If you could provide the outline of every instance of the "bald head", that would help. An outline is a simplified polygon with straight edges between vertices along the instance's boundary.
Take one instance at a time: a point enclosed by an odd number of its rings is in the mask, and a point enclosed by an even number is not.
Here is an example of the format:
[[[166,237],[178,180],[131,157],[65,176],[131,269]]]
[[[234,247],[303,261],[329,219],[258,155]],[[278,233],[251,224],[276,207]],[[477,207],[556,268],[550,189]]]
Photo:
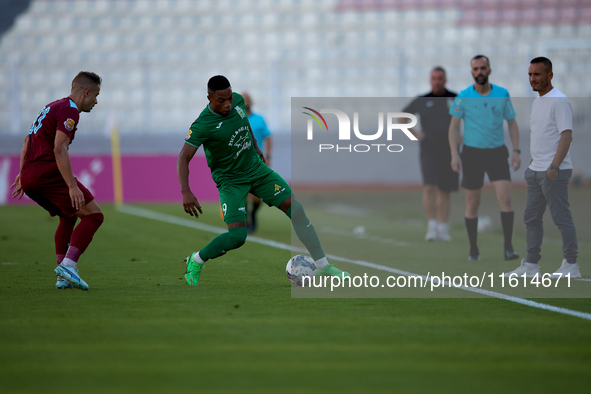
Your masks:
[[[251,112],[252,100],[250,96],[247,92],[242,92],[241,95],[243,96],[244,100],[245,109],[248,114]]]

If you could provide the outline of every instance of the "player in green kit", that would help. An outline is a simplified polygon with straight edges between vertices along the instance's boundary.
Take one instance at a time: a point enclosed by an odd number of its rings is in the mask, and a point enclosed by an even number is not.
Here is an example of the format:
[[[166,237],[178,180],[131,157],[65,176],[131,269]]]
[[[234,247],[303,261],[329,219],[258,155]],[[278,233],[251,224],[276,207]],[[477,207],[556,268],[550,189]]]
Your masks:
[[[221,234],[200,250],[187,256],[185,279],[189,285],[197,285],[203,265],[207,260],[216,258],[243,245],[247,237],[247,229],[245,203],[248,193],[252,193],[270,206],[276,206],[290,217],[297,236],[306,247],[315,261],[320,276],[350,276],[346,273],[329,264],[320,244],[316,231],[305,213],[302,205],[294,196],[290,187],[285,180],[266,165],[262,153],[253,136],[244,106],[244,98],[239,94],[233,93],[229,81],[223,76],[218,75],[211,78],[208,83],[208,96],[209,103],[191,126],[177,161],[177,171],[182,193],[184,211],[196,217],[203,213],[199,203],[189,186],[189,163],[199,147],[203,145],[208,165],[218,189],[223,216],[228,228],[228,232]]]

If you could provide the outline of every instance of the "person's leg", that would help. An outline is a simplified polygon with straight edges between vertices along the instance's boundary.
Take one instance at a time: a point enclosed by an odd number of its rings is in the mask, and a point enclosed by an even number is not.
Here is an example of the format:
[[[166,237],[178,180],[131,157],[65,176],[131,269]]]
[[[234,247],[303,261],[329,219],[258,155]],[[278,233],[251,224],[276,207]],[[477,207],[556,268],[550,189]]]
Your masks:
[[[57,227],[54,237],[57,264],[59,265],[63,260],[67,252],[71,236],[75,226],[77,219],[73,212],[65,213],[57,206],[55,202],[65,201],[68,207],[72,206],[69,198],[69,194],[63,194],[68,192],[67,186],[61,176],[57,177],[49,177],[44,174],[33,178],[25,178],[21,181],[24,189],[28,197],[32,199],[52,216],[58,216],[60,221]],[[55,191],[63,193],[61,195]]]
[[[481,197],[481,191],[484,181],[484,169],[486,149],[481,149],[464,146],[461,154],[463,174],[462,186],[465,190],[466,194],[465,224],[470,244],[469,259],[467,260],[474,261],[480,260],[477,242],[478,213]]]
[[[449,218],[450,208],[450,193],[441,189],[437,189],[437,198],[436,202],[437,210],[437,219],[438,223],[447,223]]]
[[[220,203],[224,220],[228,226],[228,231],[219,235],[197,252],[192,253],[185,258],[186,267],[185,278],[188,285],[197,286],[200,278],[200,274],[204,263],[209,260],[219,257],[225,254],[229,251],[240,247],[245,243],[248,233],[246,219],[246,198],[250,189],[250,184],[244,183],[245,184],[226,185],[219,189]]]
[[[52,170],[50,165],[48,172],[41,174],[37,178],[28,180],[29,194],[44,208],[53,216],[57,215],[61,218],[54,238],[58,263],[75,268],[79,255],[86,249],[98,227],[102,224],[103,216],[92,194],[83,184],[76,180],[78,186],[84,197],[86,203],[84,207],[77,211],[72,205],[68,187],[60,173]],[[75,226],[78,217],[82,219],[79,224]]]
[[[223,255],[229,251],[240,247],[245,243],[247,236],[247,227],[246,222],[238,222],[236,223],[228,223],[228,231],[217,236],[199,251],[191,254],[185,259],[186,267],[185,278],[188,284],[194,286],[198,285],[201,271],[205,262],[211,259],[214,259]]]
[[[479,250],[477,244],[478,214],[481,197],[481,189],[472,190],[466,189],[466,200],[465,223],[470,245],[469,260],[479,260]]]
[[[67,217],[59,216],[60,223],[58,225],[54,238],[56,254],[57,264],[61,263],[65,257],[70,243],[72,234],[74,230],[75,225],[77,221],[78,217],[74,215],[75,216]]]
[[[320,244],[320,241],[314,227],[311,222],[307,217],[300,202],[295,199],[292,189],[286,181],[277,173],[269,169],[268,171],[264,173],[254,182],[251,193],[270,206],[276,206],[290,218],[297,236],[308,250],[315,261],[325,258],[325,254]],[[319,265],[322,266],[325,261],[320,261]]]
[[[450,210],[450,196],[449,192],[439,189],[437,191],[437,235],[439,240],[446,241],[451,241],[451,238],[449,234],[448,223],[449,214]]]
[[[571,212],[569,208],[568,195],[568,186],[569,180],[572,175],[572,170],[559,170],[558,178],[552,182],[546,175],[544,181],[544,192],[553,221],[558,228],[561,234],[563,243],[563,254],[564,258],[569,264],[576,265],[578,254],[578,249],[576,229],[574,223]]]
[[[226,185],[220,188],[219,193],[223,218],[227,225],[228,231],[217,236],[197,253],[198,257],[202,263],[210,259],[214,259],[223,255],[230,250],[238,248],[245,243],[247,236],[246,207],[246,199],[251,187],[249,183],[236,184]]]
[[[424,185],[423,188],[422,200],[424,211],[425,209],[426,216],[429,221],[436,220],[437,216],[436,197],[437,187],[434,185]]]
[[[62,262],[64,266],[76,268],[78,260],[81,254],[84,253],[92,240],[95,233],[102,224],[104,220],[104,216],[95,200],[93,200],[83,208],[75,213],[81,220],[80,222],[75,228],[72,233],[70,240],[70,244],[67,250],[66,255]]]
[[[314,260],[317,268],[319,275],[350,276],[347,272],[341,271],[329,263],[323,250],[320,241],[313,225],[306,215],[303,207],[301,203],[295,199],[292,189],[286,181],[278,174],[272,170],[261,176],[255,183],[252,189],[252,193],[271,206],[276,206],[290,218],[297,237],[305,246]]]
[[[291,219],[294,230],[298,238],[307,249],[313,258],[318,269],[319,275],[342,276],[351,276],[347,272],[340,270],[329,263],[323,250],[320,241],[313,225],[306,215],[302,204],[292,196],[283,201],[278,207],[281,210]]]
[[[450,166],[451,158],[451,154],[448,146],[440,148],[438,159],[438,168],[439,172],[438,181],[437,200],[438,240],[451,241],[451,237],[449,234],[448,223],[451,205],[450,196],[450,192],[458,190],[458,186],[459,174],[453,171]]]
[[[527,253],[525,261],[532,264],[537,264],[541,258],[541,248],[544,234],[543,223],[543,216],[545,212],[547,202],[542,189],[543,179],[543,173],[533,171],[528,168],[525,172],[525,178],[527,187],[526,204],[523,216],[524,223],[526,227],[526,249]]]
[[[51,216],[59,215],[60,222],[56,230],[54,237],[57,265],[59,266],[65,257],[68,249],[72,233],[77,220],[76,216],[72,214],[69,216],[64,215],[60,209],[51,201],[46,197],[34,190],[28,189],[27,191],[27,195],[50,213]],[[76,287],[67,280],[58,275],[56,282],[56,289],[71,289]]]
[[[435,149],[425,144],[421,143],[420,154],[420,160],[423,183],[422,203],[428,222],[428,228],[424,239],[427,241],[437,240],[438,236],[437,231],[437,211],[436,202],[437,186],[439,178],[437,173],[439,172],[436,151]]]
[[[306,215],[302,204],[292,196],[280,204],[278,208],[287,214],[290,218],[297,237],[308,250],[315,261],[325,258],[325,254],[321,246],[319,238],[313,225]]]
[[[203,262],[205,262],[210,259],[214,259],[223,255],[229,251],[240,247],[245,243],[247,236],[247,230],[245,221],[238,223],[227,223],[228,231],[217,236],[198,252],[199,256]]]
[[[497,201],[498,201],[501,212],[511,212],[513,211],[511,199],[511,194],[512,188],[511,181],[507,180],[496,180],[491,182],[496,194]]]
[[[541,257],[540,252],[544,234],[543,225],[543,217],[546,207],[546,200],[542,189],[543,177],[539,176],[544,174],[540,172],[535,172],[527,168],[525,172],[525,178],[527,186],[526,204],[523,217],[526,228],[527,253],[526,258],[522,259],[519,267],[514,270],[504,274],[505,277],[521,277],[524,275],[527,277],[540,277],[541,273],[540,268],[538,263]]]
[[[423,187],[422,200],[423,206],[428,222],[428,229],[425,238],[426,241],[437,240],[437,204],[436,206],[437,198],[437,186],[433,185],[424,185]]]
[[[103,216],[91,192],[81,183],[77,180],[77,185],[83,194],[86,204],[82,209],[77,211],[72,205],[68,187],[58,170],[49,165],[47,171],[36,178],[34,190],[29,190],[42,201],[42,206],[49,211],[52,216],[57,215],[65,219],[65,223],[60,222],[55,238],[56,246],[56,253],[61,255],[66,247],[68,234],[70,234],[69,241],[65,255],[54,271],[59,278],[56,287],[60,288],[60,277],[69,282],[74,286],[83,290],[89,290],[86,282],[79,277],[76,265],[79,255],[86,250],[94,234],[103,221]],[[81,218],[80,223],[72,230],[76,217]]]
[[[85,252],[98,228],[103,224],[104,217],[96,201],[93,198],[85,207],[76,212],[76,216],[80,218],[81,220],[72,233],[69,246],[65,257],[55,270],[56,275],[68,281],[75,287],[84,290],[89,290],[89,285],[78,275],[77,263],[81,254]],[[85,193],[86,202],[89,200]]]
[[[251,192],[270,206],[275,206],[285,213],[291,219],[294,230],[298,238],[305,246],[314,260],[317,267],[319,275],[349,276],[349,274],[336,268],[328,262],[315,229],[311,222],[306,215],[303,207],[301,203],[295,199],[292,189],[286,181],[278,174],[267,167],[261,175],[254,183]]]
[[[512,245],[512,238],[514,223],[514,214],[511,199],[511,176],[509,162],[509,153],[507,148],[504,144],[503,146],[493,149],[486,150],[485,172],[487,173],[496,194],[496,197],[500,207],[500,213],[502,226],[504,237],[504,260],[510,260],[517,259],[520,257],[515,252]]]
[[[247,229],[249,234],[255,232],[257,227],[256,214],[257,210],[259,209],[261,204],[260,199],[252,194],[249,194],[247,198],[246,210],[247,222]],[[252,202],[252,208],[249,208],[248,201]]]
[[[504,236],[504,259],[509,260],[518,259],[519,257],[514,251],[512,243],[512,238],[514,223],[514,213],[511,200],[511,192],[512,188],[511,181],[507,180],[496,180],[491,182],[496,193],[497,200],[499,204],[502,227]]]

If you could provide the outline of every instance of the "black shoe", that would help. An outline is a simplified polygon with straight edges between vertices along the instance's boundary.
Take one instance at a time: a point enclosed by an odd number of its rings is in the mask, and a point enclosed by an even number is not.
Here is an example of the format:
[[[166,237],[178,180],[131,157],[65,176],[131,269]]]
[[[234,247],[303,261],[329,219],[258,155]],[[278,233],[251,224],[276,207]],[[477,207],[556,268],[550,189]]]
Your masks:
[[[505,249],[504,252],[504,261],[513,260],[519,259],[519,255],[515,253],[515,251],[511,248],[509,249]]]
[[[479,252],[478,250],[471,250],[469,254],[468,261],[480,261]]]

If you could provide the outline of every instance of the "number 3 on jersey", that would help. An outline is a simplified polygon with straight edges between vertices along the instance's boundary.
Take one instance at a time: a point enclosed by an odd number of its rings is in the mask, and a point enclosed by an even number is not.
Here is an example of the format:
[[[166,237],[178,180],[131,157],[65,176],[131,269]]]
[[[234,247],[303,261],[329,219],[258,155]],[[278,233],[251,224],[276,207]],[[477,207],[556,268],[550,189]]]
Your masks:
[[[29,134],[36,134],[37,132],[41,127],[43,119],[45,118],[50,109],[50,107],[44,107],[40,112],[36,120],[32,125],[30,129]]]

